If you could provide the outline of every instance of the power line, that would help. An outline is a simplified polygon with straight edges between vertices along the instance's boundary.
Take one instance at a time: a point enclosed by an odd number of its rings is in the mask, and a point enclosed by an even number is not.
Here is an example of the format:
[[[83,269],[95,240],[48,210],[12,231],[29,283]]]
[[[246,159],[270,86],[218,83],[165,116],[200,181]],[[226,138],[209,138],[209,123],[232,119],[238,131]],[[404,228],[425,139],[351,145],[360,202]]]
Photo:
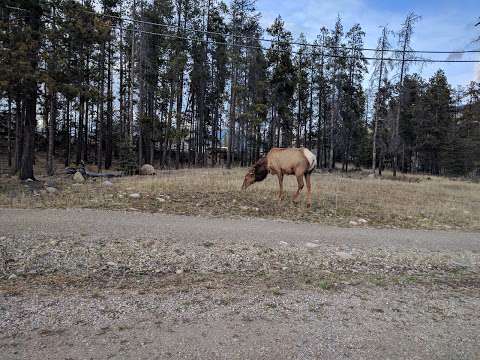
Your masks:
[[[278,41],[271,39],[261,38],[257,38],[249,36],[218,32],[191,28],[181,29],[188,32],[196,32],[206,34],[225,36],[225,37],[232,36],[236,38],[241,38],[249,40],[257,40],[272,43],[277,43]],[[442,54],[457,54],[476,53],[480,53],[480,50],[467,50],[447,51],[425,50],[411,50],[389,49],[390,50],[385,49],[384,52],[403,53],[403,52],[410,53]],[[84,10],[82,11],[100,16],[118,19],[123,21],[140,23],[144,24],[157,26],[167,28],[180,28],[176,25],[162,24],[143,20],[131,19],[108,14],[100,14],[93,11]],[[308,43],[304,43],[291,41],[289,43],[293,45],[302,46],[330,48],[353,50],[364,51],[379,51],[377,48],[364,48],[338,47]]]
[[[188,28],[184,29],[180,29],[182,31],[230,37],[263,42],[267,42],[276,45],[279,41],[260,37],[256,37],[226,33],[197,29]],[[81,8],[81,11],[98,16],[106,17],[128,22],[138,23],[162,27],[179,29],[177,25],[162,24],[143,20],[131,19],[119,16],[108,14],[103,14]],[[427,50],[410,50],[386,49],[382,52],[400,53],[450,54],[480,53],[480,50],[445,51]],[[304,46],[316,48],[339,49],[358,51],[380,51],[375,48],[360,48],[341,46],[332,46],[291,41],[288,44],[299,46]],[[480,63],[480,60],[449,60],[409,58],[402,61],[410,62],[435,63]],[[215,43],[219,44],[232,45],[240,47],[252,48],[282,52],[285,50],[280,49],[268,48],[242,44],[230,44],[226,42],[220,42],[216,40],[208,40],[209,43]],[[135,32],[139,32],[166,37],[174,37],[189,40],[192,38],[176,34],[164,33],[155,33],[142,30],[134,29]],[[327,54],[323,55],[327,57],[342,58],[359,58],[350,56]],[[401,61],[403,59],[389,58],[385,58],[384,61]],[[5,6],[9,8],[22,11],[29,11],[26,9]],[[364,57],[365,60],[379,60],[375,57]],[[291,50],[291,53],[296,54],[300,52]],[[124,28],[129,32],[133,29]]]
[[[431,63],[480,63],[480,60],[448,60],[428,59],[424,59],[414,58],[410,59],[384,58],[385,61],[397,61]],[[288,50],[272,48],[267,48],[260,46],[249,45],[234,43],[234,44],[226,42],[217,41],[217,40],[208,39],[207,42],[212,44],[227,45],[267,51],[284,52],[289,52],[296,55],[301,54],[301,52],[293,50],[288,51]],[[190,37],[184,36],[176,34],[166,33],[160,33],[143,30],[125,28],[124,30],[129,31],[135,31],[135,32],[164,37],[176,38],[180,39],[189,40],[193,39]],[[345,55],[323,54],[324,57],[336,58],[355,59],[360,60],[364,59],[367,60],[379,60],[374,57],[361,57],[357,56]],[[360,48],[351,48],[359,51],[360,51]],[[198,41],[206,41],[200,39]]]

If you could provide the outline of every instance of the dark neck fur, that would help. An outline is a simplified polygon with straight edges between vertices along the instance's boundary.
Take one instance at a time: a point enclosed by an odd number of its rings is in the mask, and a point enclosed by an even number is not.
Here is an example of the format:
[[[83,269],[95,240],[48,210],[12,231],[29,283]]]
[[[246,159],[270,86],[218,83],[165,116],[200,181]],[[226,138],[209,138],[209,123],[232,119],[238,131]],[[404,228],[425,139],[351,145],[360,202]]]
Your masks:
[[[262,181],[267,177],[268,173],[268,168],[267,166],[268,162],[266,157],[264,157],[260,159],[254,164],[254,167],[255,181],[258,182]]]

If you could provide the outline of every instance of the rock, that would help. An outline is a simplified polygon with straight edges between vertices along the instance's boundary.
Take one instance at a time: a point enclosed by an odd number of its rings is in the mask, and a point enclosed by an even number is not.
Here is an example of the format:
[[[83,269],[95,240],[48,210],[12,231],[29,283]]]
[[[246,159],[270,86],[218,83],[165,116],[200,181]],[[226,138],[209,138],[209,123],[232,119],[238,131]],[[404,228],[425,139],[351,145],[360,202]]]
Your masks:
[[[139,175],[155,175],[155,170],[153,166],[149,164],[144,164],[140,169],[139,173],[141,174]]]
[[[7,278],[11,280],[12,280],[17,278],[17,275],[13,274],[12,274]]]
[[[52,194],[57,192],[57,189],[54,187],[47,187],[46,190],[48,193]]]
[[[177,269],[176,272],[176,274],[182,274],[183,273],[183,269]]]
[[[82,183],[86,180],[85,179],[81,173],[77,171],[74,175],[73,178],[74,182],[77,183]]]
[[[321,245],[314,243],[310,242],[306,242],[308,243],[305,243],[305,246],[308,248],[316,248],[320,246]]]
[[[344,260],[352,259],[353,257],[352,255],[346,252],[339,251],[335,253],[338,257]]]
[[[46,186],[44,187],[56,187],[57,185],[55,181],[51,179],[50,179],[46,181],[44,185]]]
[[[103,182],[102,185],[108,187],[114,186],[112,185],[114,184],[110,181],[107,180]]]
[[[366,224],[368,221],[368,220],[361,218],[359,220],[358,218],[358,223],[362,224]]]
[[[114,267],[118,265],[114,262],[110,261],[106,263],[108,265]]]
[[[349,224],[353,226],[357,226],[358,224],[358,222],[354,221],[350,221]]]
[[[27,182],[33,182],[33,179],[29,178],[28,178],[24,181]]]
[[[156,200],[160,202],[166,202],[166,199],[165,199],[161,197],[157,197]]]
[[[249,207],[247,206],[240,206],[240,209],[243,210],[249,210]]]
[[[134,199],[138,199],[142,196],[138,193],[133,193],[129,195],[130,198]]]
[[[373,173],[372,173],[368,175],[368,178],[374,178],[377,176]]]

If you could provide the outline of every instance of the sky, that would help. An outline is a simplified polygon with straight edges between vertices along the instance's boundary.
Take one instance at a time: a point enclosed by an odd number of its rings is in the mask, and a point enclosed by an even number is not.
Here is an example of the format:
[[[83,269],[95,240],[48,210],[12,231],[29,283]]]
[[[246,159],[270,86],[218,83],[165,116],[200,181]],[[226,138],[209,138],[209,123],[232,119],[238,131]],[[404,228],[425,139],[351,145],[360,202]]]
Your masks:
[[[448,51],[465,50],[480,50],[480,43],[471,43],[474,39],[480,37],[480,28],[473,25],[479,21],[480,13],[479,0],[460,0],[456,1],[436,0],[400,0],[395,1],[365,0],[257,0],[256,8],[262,15],[261,23],[264,28],[268,27],[279,14],[285,22],[286,26],[296,40],[303,31],[308,41],[313,41],[322,26],[332,29],[338,15],[342,18],[345,32],[355,23],[359,23],[366,33],[365,42],[365,47],[375,48],[381,31],[380,27],[386,25],[394,31],[398,31],[407,14],[412,11],[421,16],[421,20],[417,23],[414,35],[412,39],[412,48],[416,50],[444,50]],[[444,70],[447,75],[449,81],[454,87],[458,85],[466,85],[473,80],[480,81],[480,64],[468,63],[455,63],[451,64],[435,63],[421,67],[412,66],[409,72],[418,72],[427,78],[440,68]],[[467,54],[462,57],[466,60],[480,60],[480,54]],[[449,56],[445,54],[432,57],[438,59],[445,59]],[[393,38],[391,42],[394,48],[399,48]]]

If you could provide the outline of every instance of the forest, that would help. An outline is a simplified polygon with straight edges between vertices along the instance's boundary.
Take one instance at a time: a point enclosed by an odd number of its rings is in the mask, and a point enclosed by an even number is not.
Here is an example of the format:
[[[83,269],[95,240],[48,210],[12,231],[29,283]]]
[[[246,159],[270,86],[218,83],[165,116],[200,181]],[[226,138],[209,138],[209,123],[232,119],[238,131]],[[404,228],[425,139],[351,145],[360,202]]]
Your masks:
[[[11,172],[23,180],[34,177],[34,164],[39,154],[46,154],[46,172],[53,176],[58,160],[66,166],[82,163],[95,164],[99,170],[115,168],[133,174],[145,162],[160,168],[223,166],[248,166],[273,147],[307,147],[317,154],[319,168],[346,170],[364,168],[381,173],[385,168],[393,171],[453,176],[480,175],[480,83],[474,81],[464,87],[452,87],[441,68],[427,79],[411,70],[413,64],[430,62],[414,51],[412,39],[416,26],[421,26],[421,17],[408,13],[400,29],[382,28],[375,48],[366,53],[365,33],[360,24],[345,29],[340,16],[332,29],[321,27],[315,41],[308,43],[304,34],[295,39],[280,16],[264,30],[254,0],[232,0],[229,4],[216,0],[49,0],[1,0],[0,5],[0,150]]]

